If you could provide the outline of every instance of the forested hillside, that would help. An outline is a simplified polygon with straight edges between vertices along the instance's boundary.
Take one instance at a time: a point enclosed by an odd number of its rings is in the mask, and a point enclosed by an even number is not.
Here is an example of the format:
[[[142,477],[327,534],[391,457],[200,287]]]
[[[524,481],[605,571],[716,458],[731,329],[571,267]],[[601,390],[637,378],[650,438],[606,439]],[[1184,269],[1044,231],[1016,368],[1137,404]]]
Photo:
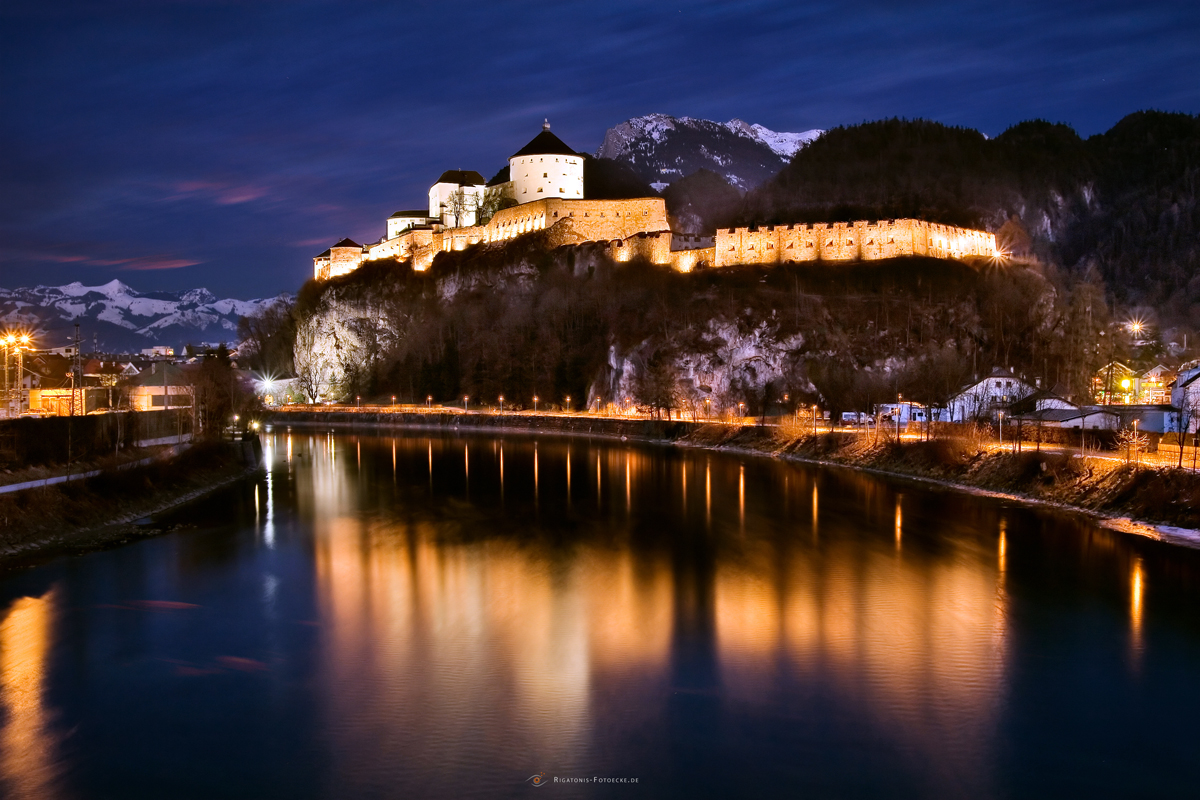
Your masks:
[[[1067,291],[1041,270],[1015,266],[997,268],[920,258],[832,266],[816,264],[700,270],[686,275],[639,261],[616,264],[594,245],[547,249],[536,234],[509,242],[439,255],[430,271],[417,274],[407,263],[375,262],[339,279],[305,285],[296,304],[295,366],[304,390],[312,397],[395,396],[406,401],[450,401],[468,394],[474,402],[493,403],[503,393],[511,405],[530,405],[535,394],[546,404],[601,402],[679,409],[746,407],[755,411],[811,402],[837,410],[868,408],[901,392],[913,400],[940,404],[972,376],[1002,365],[1084,394],[1091,374],[1108,358],[1127,355],[1121,342],[1105,343],[1110,316],[1099,285],[1082,281]]]
[[[998,231],[1003,244],[1020,257],[1030,253],[1045,263],[1066,267],[1069,275],[1082,276],[1094,268],[1121,305],[1146,307],[1160,314],[1162,324],[1194,323],[1200,316],[1200,205],[1196,204],[1200,175],[1200,117],[1149,111],[1131,114],[1105,133],[1083,140],[1068,126],[1037,121],[1019,123],[992,140],[975,131],[926,121],[889,120],[833,129],[799,152],[775,180],[748,195],[738,217],[741,224],[779,223],[911,217]]]

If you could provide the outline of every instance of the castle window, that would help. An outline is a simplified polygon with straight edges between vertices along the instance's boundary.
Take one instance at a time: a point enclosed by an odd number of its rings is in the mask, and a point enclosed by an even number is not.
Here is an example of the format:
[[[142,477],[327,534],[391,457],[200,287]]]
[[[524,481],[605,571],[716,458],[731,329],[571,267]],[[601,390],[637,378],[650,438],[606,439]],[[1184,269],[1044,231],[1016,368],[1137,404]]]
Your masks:
[[[553,212],[553,217],[557,218],[558,216],[558,212],[556,211]]]
[[[548,177],[548,174],[544,172],[543,175],[544,178]]]
[[[543,192],[543,188],[539,187],[537,190],[538,193],[542,193]]]
[[[565,191],[560,187],[558,190],[559,193],[563,193]]]

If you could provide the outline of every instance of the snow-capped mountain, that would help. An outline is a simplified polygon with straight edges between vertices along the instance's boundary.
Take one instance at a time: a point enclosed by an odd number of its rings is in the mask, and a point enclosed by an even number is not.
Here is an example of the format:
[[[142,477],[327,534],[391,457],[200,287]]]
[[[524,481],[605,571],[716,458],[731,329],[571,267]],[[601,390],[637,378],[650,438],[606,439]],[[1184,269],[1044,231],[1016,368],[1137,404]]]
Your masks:
[[[201,288],[180,292],[138,292],[117,280],[98,286],[88,286],[75,282],[64,286],[0,289],[0,326],[4,329],[20,328],[34,332],[38,348],[64,347],[73,340],[75,323],[79,323],[83,349],[88,352],[95,346],[103,352],[134,352],[157,345],[178,347],[190,343],[236,342],[238,320],[265,306],[288,299],[288,295],[258,300],[219,299],[206,289]]]
[[[659,114],[652,114],[626,121],[608,130],[596,156],[624,162],[659,192],[672,182],[704,167],[722,176],[731,184],[744,192],[771,178],[785,166],[797,151],[822,134],[821,130],[811,130],[799,133],[776,132],[757,124],[752,125],[736,118],[725,123]]]

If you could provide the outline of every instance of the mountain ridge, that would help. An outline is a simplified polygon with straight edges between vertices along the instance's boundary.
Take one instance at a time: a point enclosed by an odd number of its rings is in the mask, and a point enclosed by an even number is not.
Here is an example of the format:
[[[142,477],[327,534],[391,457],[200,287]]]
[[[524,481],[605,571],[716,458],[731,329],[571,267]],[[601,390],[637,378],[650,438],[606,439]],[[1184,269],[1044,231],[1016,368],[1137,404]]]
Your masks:
[[[247,300],[217,297],[204,287],[175,291],[140,292],[116,279],[93,287],[78,281],[59,286],[0,288],[0,322],[6,329],[19,328],[31,331],[39,348],[65,347],[73,339],[74,325],[80,323],[82,335],[90,347],[93,341],[100,350],[110,352],[135,352],[155,345],[178,346],[236,340],[239,319],[290,297],[286,292],[270,298]]]
[[[595,157],[623,162],[658,191],[675,181],[705,168],[720,175],[733,186],[744,192],[769,180],[788,164],[793,156],[824,132],[816,129],[797,133],[773,131],[759,124],[750,124],[736,118],[724,123],[707,120],[656,113],[630,119],[608,129]]]

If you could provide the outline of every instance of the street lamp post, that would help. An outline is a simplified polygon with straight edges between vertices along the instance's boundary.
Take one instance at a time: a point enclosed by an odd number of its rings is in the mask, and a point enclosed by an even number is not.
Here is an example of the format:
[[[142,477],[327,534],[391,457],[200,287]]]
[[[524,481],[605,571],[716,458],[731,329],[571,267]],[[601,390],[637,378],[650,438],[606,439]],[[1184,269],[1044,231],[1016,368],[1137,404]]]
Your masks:
[[[432,395],[427,395],[427,410],[430,410],[431,408],[432,399]]]
[[[902,405],[902,393],[898,393],[897,397],[896,418],[896,431],[897,441],[900,441],[900,420]]]
[[[468,411],[468,402],[469,396],[464,394],[463,398],[464,406],[464,411]]]
[[[504,407],[504,397],[503,395],[499,395],[500,412],[503,413]]]
[[[396,396],[394,394],[391,398],[392,409],[393,408],[394,409],[395,404],[396,400]]]
[[[816,423],[817,415],[817,411],[818,407],[814,404],[812,407],[812,429],[814,437],[817,431]]]
[[[1001,450],[1003,447],[1003,411],[998,412],[999,416],[999,444]]]
[[[536,395],[534,395],[533,398],[535,413],[537,412],[538,408],[539,397]]]
[[[571,395],[565,396],[566,410],[569,413],[571,409]]]
[[[711,399],[706,397],[704,400],[705,408],[705,415],[706,419],[711,419],[711,415],[710,410]]]

